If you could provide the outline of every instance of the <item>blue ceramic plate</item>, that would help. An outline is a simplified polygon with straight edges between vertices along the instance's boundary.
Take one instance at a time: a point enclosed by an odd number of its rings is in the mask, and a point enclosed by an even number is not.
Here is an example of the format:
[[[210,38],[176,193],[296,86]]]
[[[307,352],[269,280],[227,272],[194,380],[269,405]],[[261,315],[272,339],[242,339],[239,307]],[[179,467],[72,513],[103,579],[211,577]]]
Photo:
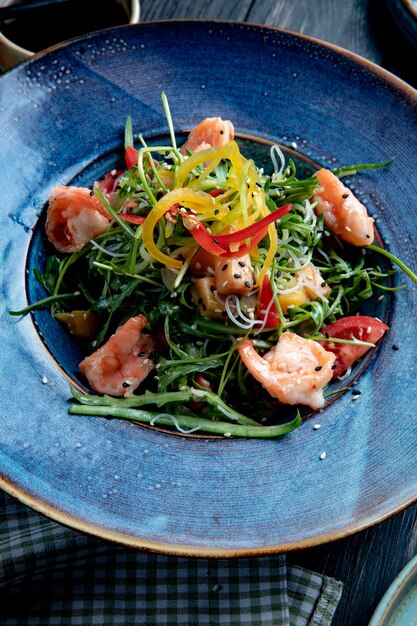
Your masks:
[[[354,401],[350,390],[290,435],[275,441],[231,440],[181,437],[120,421],[68,415],[69,380],[77,380],[77,353],[65,333],[44,314],[17,319],[7,315],[7,309],[18,310],[37,295],[37,285],[31,270],[43,260],[42,215],[51,187],[57,183],[90,182],[120,158],[125,118],[131,114],[135,129],[150,140],[168,133],[160,98],[162,89],[167,93],[176,129],[181,133],[207,116],[219,115],[233,121],[239,135],[254,137],[259,143],[278,142],[310,162],[328,166],[396,159],[389,169],[358,176],[351,182],[360,198],[365,200],[386,246],[411,266],[415,264],[417,149],[417,93],[399,80],[362,59],[327,44],[276,29],[236,23],[187,21],[148,23],[95,34],[40,54],[1,78],[0,138],[2,158],[1,241],[1,375],[0,459],[1,487],[27,504],[68,526],[128,545],[177,554],[228,556],[277,552],[317,544],[350,534],[386,518],[417,499],[416,470],[417,427],[414,408],[417,288],[406,278],[407,289],[375,304],[374,312],[387,320],[391,328],[365,371],[354,370],[361,396]],[[398,286],[405,278],[397,275],[393,283]]]
[[[369,626],[417,626],[417,554],[404,568],[392,583],[383,597],[370,621]]]

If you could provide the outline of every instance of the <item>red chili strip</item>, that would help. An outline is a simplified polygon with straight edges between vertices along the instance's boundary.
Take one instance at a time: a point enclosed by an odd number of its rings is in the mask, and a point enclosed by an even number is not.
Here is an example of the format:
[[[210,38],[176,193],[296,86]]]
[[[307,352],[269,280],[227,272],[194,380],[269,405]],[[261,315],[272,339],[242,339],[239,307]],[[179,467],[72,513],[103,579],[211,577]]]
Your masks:
[[[251,238],[249,245],[243,244],[239,246],[238,250],[233,252],[231,251],[227,251],[221,255],[228,258],[240,256],[250,252],[266,235],[268,230],[268,225],[261,230],[258,234]]]
[[[209,234],[203,224],[198,224],[190,230],[190,233],[198,244],[208,252],[216,256],[220,256],[228,252],[225,249],[218,245]]]
[[[247,239],[255,236],[259,233],[259,229],[263,229],[267,226],[288,213],[292,208],[292,204],[287,204],[271,213],[249,226],[233,233],[222,235],[212,235],[220,245],[224,244],[239,243]]]

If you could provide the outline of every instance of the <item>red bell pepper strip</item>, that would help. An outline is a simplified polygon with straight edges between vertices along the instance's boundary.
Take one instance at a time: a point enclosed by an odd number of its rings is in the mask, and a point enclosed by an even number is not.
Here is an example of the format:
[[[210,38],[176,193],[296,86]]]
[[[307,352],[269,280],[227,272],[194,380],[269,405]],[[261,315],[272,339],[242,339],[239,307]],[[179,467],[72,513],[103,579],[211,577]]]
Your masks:
[[[290,211],[293,206],[288,204],[274,211],[250,226],[230,234],[222,235],[213,235],[209,234],[203,224],[197,222],[195,227],[189,230],[191,234],[198,244],[208,252],[216,256],[223,256],[227,257],[240,256],[250,251],[266,236],[269,225]],[[228,250],[222,247],[222,244],[228,245],[228,244],[241,243],[239,247],[236,251]],[[246,239],[251,239],[249,244],[242,243]],[[174,211],[183,214],[178,209]],[[190,215],[186,216],[190,219]],[[174,208],[173,206],[170,211]]]
[[[212,235],[220,245],[224,244],[239,243],[258,234],[260,229],[268,225],[287,214],[292,208],[292,204],[287,204],[265,216],[260,220],[247,227],[235,232],[223,235]]]
[[[238,257],[250,252],[266,235],[269,227],[264,227],[258,234],[251,238],[249,245],[244,244],[240,245],[236,251],[226,251],[224,254],[220,255],[229,258],[234,257]]]
[[[138,158],[138,151],[132,147],[128,146],[125,151],[125,160],[127,169],[129,169],[134,166],[137,166]]]
[[[208,252],[216,256],[219,256],[227,252],[226,250],[217,244],[210,235],[207,231],[203,224],[196,224],[189,232],[193,237],[198,244]]]
[[[259,319],[265,319],[265,312],[270,304],[273,297],[269,276],[265,276],[260,290],[258,295],[257,308],[257,315]],[[277,307],[275,301],[273,301],[266,316],[265,325],[268,328],[276,327],[280,324],[280,319]]]
[[[119,217],[124,221],[139,225],[144,223],[145,219],[147,219],[145,217],[127,213],[128,214],[119,213]]]

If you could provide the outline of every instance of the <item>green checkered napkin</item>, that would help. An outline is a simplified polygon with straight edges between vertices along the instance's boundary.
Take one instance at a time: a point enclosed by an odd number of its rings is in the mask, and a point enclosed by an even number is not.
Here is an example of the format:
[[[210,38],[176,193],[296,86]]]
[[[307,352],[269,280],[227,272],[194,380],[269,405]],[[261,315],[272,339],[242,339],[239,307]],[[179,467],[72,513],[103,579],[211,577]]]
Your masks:
[[[325,626],[330,624],[342,592],[342,583],[289,564],[284,555],[256,558],[226,559],[180,558],[144,553],[111,544],[68,529],[31,510],[0,490],[0,623],[4,625],[47,626],[51,625],[90,626],[118,625],[177,626],[223,625],[228,626]]]

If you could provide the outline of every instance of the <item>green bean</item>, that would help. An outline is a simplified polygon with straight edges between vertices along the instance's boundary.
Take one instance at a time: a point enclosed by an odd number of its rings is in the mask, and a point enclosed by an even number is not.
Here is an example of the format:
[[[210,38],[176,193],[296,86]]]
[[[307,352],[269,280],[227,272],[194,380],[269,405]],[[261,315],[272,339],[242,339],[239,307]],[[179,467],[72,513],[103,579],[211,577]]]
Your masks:
[[[110,407],[135,408],[148,405],[155,405],[160,407],[166,404],[189,402],[196,401],[205,402],[215,408],[230,420],[238,424],[250,426],[259,426],[257,422],[231,408],[216,394],[202,388],[197,389],[186,386],[179,391],[175,392],[153,393],[149,391],[142,395],[138,396],[134,395],[129,397],[121,398],[114,398],[108,395],[100,396],[92,396],[85,394],[79,394],[71,387],[71,391],[74,398],[83,405],[96,406],[104,405]]]
[[[193,431],[197,430],[212,434],[222,435],[226,437],[259,438],[277,438],[289,433],[298,427],[302,423],[299,411],[294,419],[287,423],[273,426],[256,426],[235,424],[184,415],[171,415],[117,406],[92,406],[71,404],[69,408],[69,414],[109,417],[115,417],[152,425],[157,421],[162,426],[176,426],[181,433],[186,429]]]

